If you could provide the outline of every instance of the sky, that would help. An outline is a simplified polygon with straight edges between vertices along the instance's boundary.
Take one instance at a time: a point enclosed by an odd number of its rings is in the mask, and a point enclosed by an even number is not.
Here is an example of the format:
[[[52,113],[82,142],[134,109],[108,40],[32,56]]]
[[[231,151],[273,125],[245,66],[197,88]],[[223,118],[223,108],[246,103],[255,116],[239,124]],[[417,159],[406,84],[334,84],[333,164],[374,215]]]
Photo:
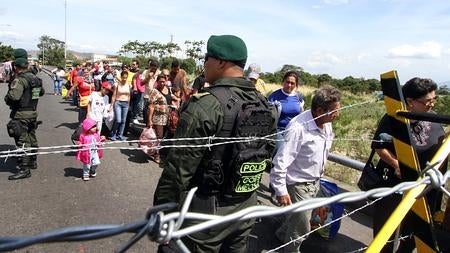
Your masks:
[[[335,78],[343,78],[348,76],[379,79],[381,73],[396,69],[402,83],[415,76],[431,78],[437,82],[450,81],[450,1],[396,0],[319,0],[315,1],[239,0],[216,1],[198,0],[183,1],[179,0],[148,1],[142,0],[43,0],[36,1],[14,0],[0,0],[0,40],[3,44],[35,50],[40,36],[45,35],[67,42],[67,49],[82,52],[116,54],[127,41],[154,41],[166,43],[172,40],[183,48],[186,40],[207,41],[210,35],[231,34],[241,37],[246,43],[248,50],[248,63],[258,63],[264,72],[275,72],[285,64],[298,65],[311,74],[327,73]]]

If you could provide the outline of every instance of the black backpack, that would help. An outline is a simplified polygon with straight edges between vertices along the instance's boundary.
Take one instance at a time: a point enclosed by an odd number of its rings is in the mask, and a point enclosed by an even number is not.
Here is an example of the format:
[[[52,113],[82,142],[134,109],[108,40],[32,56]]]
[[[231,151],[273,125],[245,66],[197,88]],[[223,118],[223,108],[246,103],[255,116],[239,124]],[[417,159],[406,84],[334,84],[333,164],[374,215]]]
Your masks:
[[[254,89],[250,89],[245,92],[233,92],[234,87],[213,86],[208,89],[208,92],[215,96],[221,104],[224,115],[222,130],[215,137],[232,137],[224,140],[217,140],[216,142],[236,141],[235,143],[218,145],[211,148],[211,152],[207,157],[208,161],[207,165],[203,168],[201,177],[202,179],[199,185],[199,192],[208,195],[220,195],[226,199],[239,201],[248,197],[259,188],[261,178],[263,173],[271,163],[271,159],[275,145],[272,141],[257,139],[258,140],[241,141],[248,137],[263,137],[276,133],[276,118],[275,108],[268,103],[267,99]]]

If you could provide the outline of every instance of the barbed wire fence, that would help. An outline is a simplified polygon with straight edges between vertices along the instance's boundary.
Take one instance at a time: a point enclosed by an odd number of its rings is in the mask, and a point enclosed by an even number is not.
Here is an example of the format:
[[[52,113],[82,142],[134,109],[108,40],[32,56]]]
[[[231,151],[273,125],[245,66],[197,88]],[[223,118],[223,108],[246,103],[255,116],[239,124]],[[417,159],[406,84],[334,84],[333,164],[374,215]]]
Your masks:
[[[436,168],[431,166],[425,170],[423,178],[417,181],[404,182],[392,187],[378,188],[367,191],[349,192],[341,193],[331,197],[324,197],[304,200],[285,207],[255,206],[249,207],[238,212],[222,216],[191,212],[187,211],[197,188],[191,188],[180,210],[166,214],[162,211],[173,210],[178,204],[170,203],[150,208],[144,220],[122,225],[101,225],[69,227],[42,233],[34,236],[22,237],[0,237],[0,251],[8,251],[23,248],[34,244],[67,241],[79,241],[94,240],[124,233],[136,233],[129,241],[119,247],[118,252],[124,252],[140,239],[146,235],[153,241],[160,243],[167,243],[171,240],[175,240],[184,252],[189,252],[182,242],[181,237],[223,224],[244,221],[250,219],[268,217],[313,209],[334,203],[347,203],[374,198],[374,200],[359,208],[342,216],[342,217],[324,225],[320,228],[328,226],[374,203],[379,199],[395,193],[401,193],[423,184],[436,189],[440,189],[450,198],[450,193],[443,187],[450,176],[450,171],[443,174]],[[273,252],[308,236],[313,231],[269,251]],[[186,227],[182,227],[184,220],[197,220],[202,222]]]
[[[363,206],[348,213],[337,219],[288,242],[268,251],[273,252],[306,237],[317,230],[330,225],[371,205],[383,197],[396,193],[401,193],[422,184],[426,184],[430,187],[442,190],[450,198],[450,193],[443,187],[450,176],[450,172],[443,174],[431,164],[424,171],[424,177],[416,182],[403,182],[391,188],[379,188],[364,192],[346,192],[330,197],[324,197],[305,200],[285,207],[255,206],[244,209],[238,212],[224,216],[187,212],[196,188],[192,189],[188,194],[180,210],[164,214],[165,212],[175,209],[178,205],[174,203],[170,203],[149,208],[145,219],[133,223],[116,225],[112,224],[104,225],[81,226],[69,227],[42,233],[34,236],[12,237],[0,237],[0,251],[8,251],[22,248],[39,243],[94,240],[124,233],[131,233],[135,234],[130,240],[119,247],[116,252],[124,252],[140,239],[146,235],[153,241],[160,243],[167,243],[173,239],[183,252],[189,252],[180,239],[184,236],[216,226],[223,224],[257,218],[261,218],[308,210],[328,205],[335,202],[346,203],[369,199],[373,199]],[[151,149],[173,148],[209,148],[216,146],[260,140],[277,141],[276,134],[262,137],[226,138],[213,136],[197,138],[161,139],[150,140],[146,142],[157,144]],[[0,158],[18,157],[22,156],[56,154],[74,152],[78,149],[86,150],[90,148],[80,145],[60,145],[62,146],[38,147],[31,148],[19,147],[14,150],[0,151]],[[109,150],[117,149],[126,150],[142,150],[142,147],[127,147],[121,146],[105,147],[112,144],[132,144],[139,143],[139,140],[104,142],[102,149]],[[377,97],[376,99],[340,108],[342,110],[378,101]],[[187,227],[182,227],[184,220],[196,220],[200,223]],[[333,140],[370,141],[375,141],[370,139],[356,138],[342,138]],[[167,142],[186,142],[195,144],[169,145],[160,145]],[[362,248],[352,252],[361,252],[367,248]]]

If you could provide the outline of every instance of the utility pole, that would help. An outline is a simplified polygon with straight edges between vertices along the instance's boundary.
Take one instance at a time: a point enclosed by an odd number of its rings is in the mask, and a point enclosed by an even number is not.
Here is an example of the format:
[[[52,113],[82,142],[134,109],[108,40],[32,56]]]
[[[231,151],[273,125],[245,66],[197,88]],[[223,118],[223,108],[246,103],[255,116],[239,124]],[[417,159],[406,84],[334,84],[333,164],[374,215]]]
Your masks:
[[[170,38],[171,36],[170,42],[173,43],[173,35],[171,33]]]
[[[65,16],[64,14],[65,20],[65,27],[64,44],[64,65],[66,64],[67,58],[67,0],[64,0],[64,4]]]

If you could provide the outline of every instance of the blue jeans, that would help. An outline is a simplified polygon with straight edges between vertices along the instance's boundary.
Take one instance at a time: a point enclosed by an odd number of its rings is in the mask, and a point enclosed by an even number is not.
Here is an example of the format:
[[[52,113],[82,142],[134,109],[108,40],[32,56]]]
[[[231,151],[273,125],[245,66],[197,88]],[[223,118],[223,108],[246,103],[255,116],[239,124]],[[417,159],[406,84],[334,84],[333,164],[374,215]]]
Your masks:
[[[54,93],[59,95],[61,94],[62,84],[62,80],[54,80]]]
[[[97,165],[85,164],[83,164],[83,176],[85,177],[89,177],[90,174],[95,174],[96,172]]]
[[[129,106],[129,102],[127,101],[116,101],[114,105],[114,122],[111,133],[111,137],[118,137],[122,138],[124,132],[126,119],[127,117]]]
[[[139,92],[135,93],[133,93],[131,100],[132,115],[132,119],[137,119],[137,117],[141,114],[143,109],[142,107],[143,93]]]

